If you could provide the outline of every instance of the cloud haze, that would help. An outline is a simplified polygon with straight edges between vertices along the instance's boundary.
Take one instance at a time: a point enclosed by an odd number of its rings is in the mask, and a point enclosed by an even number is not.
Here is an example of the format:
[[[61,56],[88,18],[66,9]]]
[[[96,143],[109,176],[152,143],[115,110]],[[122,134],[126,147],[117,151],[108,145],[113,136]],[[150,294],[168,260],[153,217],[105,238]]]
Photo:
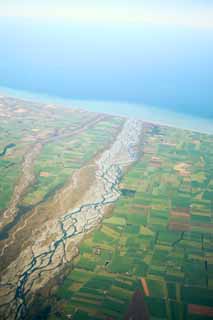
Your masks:
[[[213,28],[213,7],[209,1],[196,1],[196,4],[189,0],[186,5],[182,0],[176,1],[159,1],[149,1],[149,5],[147,2],[134,0],[130,1],[115,1],[110,0],[106,1],[92,1],[77,0],[79,1],[69,1],[63,0],[59,1],[55,0],[42,2],[41,0],[34,1],[14,0],[7,0],[6,4],[0,4],[0,16],[25,17],[50,19],[55,18],[66,19],[72,22],[97,23],[125,23],[138,24],[146,23],[170,25],[175,25],[199,28]]]

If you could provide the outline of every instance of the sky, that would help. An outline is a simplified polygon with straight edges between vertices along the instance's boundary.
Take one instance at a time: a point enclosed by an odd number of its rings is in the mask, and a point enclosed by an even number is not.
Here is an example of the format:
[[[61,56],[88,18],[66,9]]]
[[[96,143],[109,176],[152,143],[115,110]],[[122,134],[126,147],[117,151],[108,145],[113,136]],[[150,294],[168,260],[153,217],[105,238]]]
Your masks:
[[[213,60],[213,5],[211,0],[169,0],[130,1],[120,0],[80,0],[76,1],[68,0],[9,0],[0,2],[0,39],[1,43],[0,58],[0,85],[9,87],[60,96],[66,98],[133,102],[146,104],[213,118]]]
[[[139,0],[131,0],[127,1],[123,0],[119,0],[115,1],[111,0],[80,0],[76,1],[70,0],[48,0],[44,1],[40,0],[8,0],[0,3],[0,16],[21,16],[42,17],[49,18],[58,17],[75,21],[83,21],[92,22],[97,21],[112,22],[141,23],[145,22],[167,24],[186,25],[201,28],[213,28],[213,6],[211,0],[198,0],[194,1],[190,0],[185,1],[181,0],[160,0],[151,0],[147,1]]]

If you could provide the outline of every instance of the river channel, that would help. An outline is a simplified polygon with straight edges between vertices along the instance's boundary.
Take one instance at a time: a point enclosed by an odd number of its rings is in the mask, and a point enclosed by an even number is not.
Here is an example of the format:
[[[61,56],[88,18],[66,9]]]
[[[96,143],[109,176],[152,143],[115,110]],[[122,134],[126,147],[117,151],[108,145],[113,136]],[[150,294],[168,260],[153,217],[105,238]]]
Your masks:
[[[124,172],[125,168],[133,163],[137,160],[141,133],[142,125],[140,121],[132,120],[127,120],[124,125],[122,130],[113,144],[108,150],[104,151],[96,162],[97,171],[96,172],[96,179],[92,185],[86,197],[82,199],[82,205],[67,212],[55,222],[58,229],[57,235],[53,241],[39,248],[39,238],[31,248],[31,255],[25,259],[22,267],[20,267],[21,257],[18,257],[16,263],[12,263],[2,278],[0,288],[5,290],[4,302],[0,306],[0,313],[1,319],[8,320],[22,320],[26,319],[26,315],[28,303],[28,297],[34,293],[38,288],[39,279],[43,277],[46,282],[60,270],[67,261],[67,247],[69,242],[75,243],[76,248],[83,236],[99,224],[103,218],[106,207],[114,203],[120,197],[119,184]],[[18,270],[14,270],[14,265],[19,265]]]

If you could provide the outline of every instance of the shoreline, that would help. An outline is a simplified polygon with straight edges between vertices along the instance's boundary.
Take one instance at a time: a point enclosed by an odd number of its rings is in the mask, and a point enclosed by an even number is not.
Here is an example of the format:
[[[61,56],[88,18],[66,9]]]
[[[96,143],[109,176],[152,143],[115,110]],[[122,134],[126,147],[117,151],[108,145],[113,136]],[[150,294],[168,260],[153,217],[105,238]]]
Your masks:
[[[197,132],[210,135],[213,135],[213,121],[206,118],[194,117],[187,114],[179,113],[165,109],[152,106],[148,106],[143,104],[138,104],[123,102],[97,101],[91,100],[83,100],[71,99],[54,96],[50,96],[47,94],[42,94],[30,92],[22,90],[17,90],[0,86],[0,95],[2,96],[20,99],[33,102],[55,104],[62,107],[77,109],[82,109],[93,112],[129,118],[134,118],[146,122],[169,127],[191,131]]]

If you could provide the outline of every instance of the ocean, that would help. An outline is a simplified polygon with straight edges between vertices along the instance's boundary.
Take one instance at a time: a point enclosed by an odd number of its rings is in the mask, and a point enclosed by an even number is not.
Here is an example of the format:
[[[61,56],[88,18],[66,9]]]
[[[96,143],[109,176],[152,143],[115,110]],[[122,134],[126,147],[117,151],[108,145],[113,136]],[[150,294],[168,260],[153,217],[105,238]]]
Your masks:
[[[33,93],[41,97],[60,97],[64,102],[69,100],[74,104],[81,105],[102,112],[141,116],[159,122],[171,123],[172,125],[212,132],[213,112],[213,43],[211,30],[150,24],[136,25],[138,24],[74,23],[68,21],[19,18],[0,18],[0,85],[3,89],[12,87],[13,93],[22,91]]]
[[[6,96],[24,100],[42,103],[53,104],[65,107],[79,109],[84,109],[92,112],[105,113],[112,115],[138,119],[157,124],[199,132],[209,134],[213,134],[213,119],[210,119],[198,116],[193,116],[189,114],[172,111],[162,108],[141,104],[137,104],[111,101],[85,100],[77,100],[65,98],[32,92],[17,90],[5,87],[0,87],[0,96]]]

